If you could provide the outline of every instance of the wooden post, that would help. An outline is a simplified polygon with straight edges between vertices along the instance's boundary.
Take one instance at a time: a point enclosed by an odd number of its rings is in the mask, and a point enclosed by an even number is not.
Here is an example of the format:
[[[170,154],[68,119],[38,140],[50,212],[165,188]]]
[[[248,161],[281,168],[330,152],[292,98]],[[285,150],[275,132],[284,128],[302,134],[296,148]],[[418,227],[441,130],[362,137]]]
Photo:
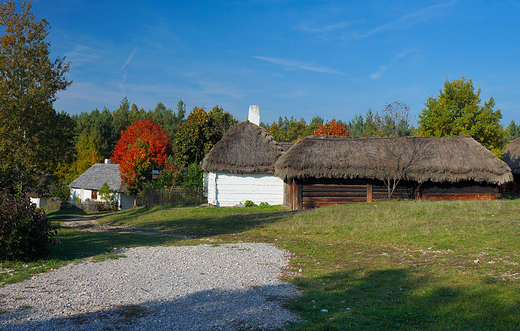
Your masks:
[[[302,183],[299,181],[298,180],[297,186],[297,190],[296,194],[297,200],[297,209],[302,210],[303,208],[302,187]]]
[[[290,191],[291,196],[290,201],[292,211],[293,210],[297,209],[297,188],[296,181],[293,177],[291,180],[291,193]]]
[[[372,202],[373,200],[373,194],[372,192],[373,186],[370,182],[369,184],[367,184],[366,190],[367,198],[367,202]]]

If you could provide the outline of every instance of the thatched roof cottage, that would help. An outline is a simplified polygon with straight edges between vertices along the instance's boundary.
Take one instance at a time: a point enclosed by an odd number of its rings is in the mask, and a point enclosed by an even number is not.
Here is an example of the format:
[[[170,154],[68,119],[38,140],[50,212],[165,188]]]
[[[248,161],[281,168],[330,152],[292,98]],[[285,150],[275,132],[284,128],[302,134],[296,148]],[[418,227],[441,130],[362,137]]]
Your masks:
[[[347,202],[384,200],[389,198],[389,186],[397,184],[391,198],[413,199],[418,197],[428,199],[494,199],[499,196],[497,189],[498,185],[510,181],[512,177],[510,168],[493,154],[470,136],[446,137],[441,138],[429,137],[372,138],[317,136],[310,136],[301,140],[277,160],[275,174],[286,182],[286,201],[294,209],[303,209]]]
[[[271,205],[283,204],[284,192],[284,185],[282,180],[274,175],[274,163],[282,155],[284,150],[282,146],[276,142],[272,135],[259,125],[258,106],[251,106],[248,119],[231,128],[226,134],[210,151],[203,160],[202,167],[204,174],[204,186],[207,191],[209,204],[217,206],[233,206],[251,199],[256,205],[265,202]]]
[[[502,157],[504,161],[511,168],[513,175],[513,181],[504,185],[502,185],[501,190],[503,193],[520,195],[520,138],[516,138],[507,145],[503,152]]]

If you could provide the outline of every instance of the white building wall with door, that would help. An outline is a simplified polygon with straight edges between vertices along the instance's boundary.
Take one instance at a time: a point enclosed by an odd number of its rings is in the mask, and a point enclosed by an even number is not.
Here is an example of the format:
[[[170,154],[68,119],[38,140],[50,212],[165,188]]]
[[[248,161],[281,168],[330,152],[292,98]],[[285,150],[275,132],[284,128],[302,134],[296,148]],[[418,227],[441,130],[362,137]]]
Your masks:
[[[98,197],[94,198],[92,194],[94,190],[85,189],[79,188],[71,188],[71,200],[76,200],[77,197],[81,202],[88,200],[92,201],[96,201],[105,202],[100,198],[99,192],[95,191],[97,193],[94,195]],[[125,209],[133,207],[134,203],[134,198],[129,196],[124,193],[114,193],[114,198],[118,205],[120,209]]]
[[[31,203],[35,204],[37,208],[40,208],[46,206],[48,201],[47,200],[49,199],[45,198],[35,198],[31,197],[30,199]]]
[[[252,201],[257,205],[266,201],[269,205],[280,205],[284,203],[284,184],[282,179],[270,174],[239,174],[212,172],[204,173],[204,185],[208,198],[208,203],[215,206],[235,206],[248,200]]]
[[[89,199],[92,200],[91,195],[92,197],[92,191],[87,189],[77,188],[71,188],[71,200],[75,200],[78,199],[82,202],[87,200],[85,199]]]
[[[131,208],[134,206],[134,198],[124,193],[114,193],[115,197],[115,199],[117,202],[120,208],[120,209],[124,209]]]

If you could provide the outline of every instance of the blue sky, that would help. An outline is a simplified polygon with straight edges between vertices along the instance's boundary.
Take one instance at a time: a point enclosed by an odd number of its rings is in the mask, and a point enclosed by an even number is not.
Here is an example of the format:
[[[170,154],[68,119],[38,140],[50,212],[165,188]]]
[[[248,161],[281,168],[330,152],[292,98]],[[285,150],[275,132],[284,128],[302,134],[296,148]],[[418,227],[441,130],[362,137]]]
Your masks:
[[[249,104],[260,105],[261,121],[270,123],[282,116],[310,119],[317,114],[326,119],[338,118],[347,121],[369,109],[380,112],[384,106],[397,100],[410,106],[413,119],[419,114],[429,96],[438,94],[446,79],[459,79],[463,76],[472,80],[476,88],[482,88],[482,102],[494,97],[497,109],[501,109],[505,126],[512,120],[520,124],[520,1],[314,1],[254,0],[219,1],[157,1],[33,0],[33,12],[38,19],[45,17],[51,26],[50,35],[52,57],[64,56],[71,61],[71,69],[67,76],[73,83],[67,90],[59,93],[55,108],[72,114],[105,108],[116,110],[124,96],[140,108],[153,109],[159,101],[174,109],[181,98],[190,110],[195,106],[205,106],[208,110],[217,104],[241,120],[246,120]]]

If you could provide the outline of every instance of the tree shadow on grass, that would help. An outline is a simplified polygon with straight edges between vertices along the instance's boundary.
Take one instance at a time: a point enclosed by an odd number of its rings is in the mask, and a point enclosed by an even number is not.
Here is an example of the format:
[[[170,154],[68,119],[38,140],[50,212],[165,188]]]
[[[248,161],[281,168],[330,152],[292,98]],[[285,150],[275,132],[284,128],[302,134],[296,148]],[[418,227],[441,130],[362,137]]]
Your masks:
[[[216,217],[211,215],[196,218],[188,217],[178,218],[174,220],[161,223],[160,226],[172,229],[191,238],[198,238],[229,234],[237,234],[251,229],[260,227],[286,219],[291,212],[283,211],[278,212],[263,212],[247,214],[236,214]]]
[[[259,210],[247,213],[234,212],[226,215],[214,214],[204,212],[200,215],[181,217],[149,223],[144,227],[127,227],[109,228],[94,232],[69,228],[65,226],[61,228],[56,237],[61,240],[61,244],[53,245],[50,258],[60,260],[71,260],[96,256],[102,254],[110,254],[114,248],[123,247],[152,246],[190,244],[194,244],[193,240],[204,238],[210,239],[216,236],[223,236],[236,234],[254,228],[285,219],[290,212],[286,211],[263,212]],[[125,224],[124,219],[134,219],[138,216],[147,216],[155,211],[142,208],[136,208],[116,215],[116,223]],[[88,214],[80,215],[76,212],[69,214],[68,219],[64,211],[60,214],[51,216],[51,220],[58,220],[64,224],[69,220],[79,216],[84,216]]]
[[[413,269],[390,269],[365,272],[356,269],[350,272],[336,273],[312,279],[310,285],[308,278],[295,281],[304,288],[308,288],[298,300],[292,303],[291,307],[300,312],[305,322],[297,326],[294,330],[469,330],[520,330],[520,301],[517,286],[510,284],[480,285],[478,289],[461,285],[448,286],[428,276],[419,276]],[[509,285],[509,292],[502,287]]]
[[[86,212],[79,209],[74,209],[70,208],[72,209],[49,210],[48,209],[46,213],[49,220],[54,223],[58,223],[62,221],[66,221],[71,219],[75,217],[79,217],[83,216],[88,215]]]

